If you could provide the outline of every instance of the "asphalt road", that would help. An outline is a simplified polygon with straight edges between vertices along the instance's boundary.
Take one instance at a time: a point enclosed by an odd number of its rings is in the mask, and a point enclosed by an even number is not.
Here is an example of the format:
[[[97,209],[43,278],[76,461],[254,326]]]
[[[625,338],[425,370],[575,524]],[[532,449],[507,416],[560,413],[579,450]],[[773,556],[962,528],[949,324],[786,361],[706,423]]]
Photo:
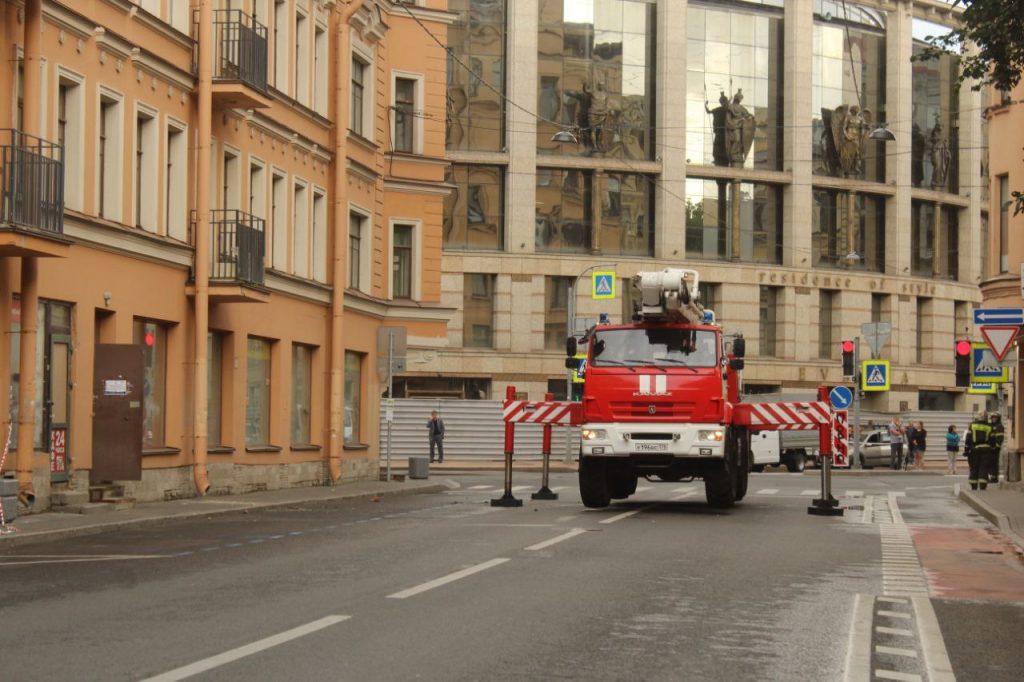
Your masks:
[[[947,659],[960,680],[1017,680],[1024,665],[1018,634],[1024,630],[1024,570],[1018,557],[989,533],[988,525],[952,497],[952,477],[881,474],[836,477],[834,492],[848,509],[842,518],[815,517],[805,513],[818,481],[817,476],[769,473],[752,476],[748,498],[731,511],[710,510],[699,483],[645,483],[635,497],[600,511],[581,507],[573,474],[552,476],[557,501],[531,501],[536,476],[517,475],[515,495],[525,500],[521,508],[493,508],[488,501],[501,495],[501,474],[453,475],[446,493],[283,508],[179,522],[0,552],[0,678],[23,680],[125,680],[164,679],[271,680],[837,680],[858,678],[927,679]],[[1003,587],[982,591],[973,573],[992,570]]]

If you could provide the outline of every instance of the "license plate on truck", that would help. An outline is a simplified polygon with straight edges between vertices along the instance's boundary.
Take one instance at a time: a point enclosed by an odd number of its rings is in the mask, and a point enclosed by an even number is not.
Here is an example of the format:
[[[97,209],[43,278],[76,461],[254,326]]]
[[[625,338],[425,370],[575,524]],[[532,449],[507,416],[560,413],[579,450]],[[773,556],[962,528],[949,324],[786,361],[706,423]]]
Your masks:
[[[634,450],[638,452],[668,452],[668,444],[664,443],[646,443],[640,442],[638,443],[634,443]]]

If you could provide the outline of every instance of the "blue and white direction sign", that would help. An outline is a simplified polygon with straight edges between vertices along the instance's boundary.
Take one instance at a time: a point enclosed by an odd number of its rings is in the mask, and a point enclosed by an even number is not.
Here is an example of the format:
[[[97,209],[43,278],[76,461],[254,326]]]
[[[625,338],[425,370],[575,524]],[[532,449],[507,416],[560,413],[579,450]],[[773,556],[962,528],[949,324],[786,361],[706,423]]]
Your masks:
[[[1020,325],[1024,324],[1024,308],[980,308],[974,310],[974,325]]]
[[[853,397],[852,392],[847,386],[837,386],[830,391],[829,398],[832,405],[835,409],[846,409],[852,403]]]

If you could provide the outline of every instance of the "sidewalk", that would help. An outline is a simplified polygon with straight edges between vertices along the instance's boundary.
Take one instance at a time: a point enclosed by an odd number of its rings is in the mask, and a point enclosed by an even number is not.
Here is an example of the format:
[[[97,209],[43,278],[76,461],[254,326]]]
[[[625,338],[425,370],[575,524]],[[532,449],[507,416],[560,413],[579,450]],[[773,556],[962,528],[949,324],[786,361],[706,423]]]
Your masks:
[[[991,483],[985,491],[973,491],[966,487],[960,486],[958,497],[977,511],[1009,538],[1024,552],[1024,490],[1019,483],[1012,484],[1002,483],[997,486]]]

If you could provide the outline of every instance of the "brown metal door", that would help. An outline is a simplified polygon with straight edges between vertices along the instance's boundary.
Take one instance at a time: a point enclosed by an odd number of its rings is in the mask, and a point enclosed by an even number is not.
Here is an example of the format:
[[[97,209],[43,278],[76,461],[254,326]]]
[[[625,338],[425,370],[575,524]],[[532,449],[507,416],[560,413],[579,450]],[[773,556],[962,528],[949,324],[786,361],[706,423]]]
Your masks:
[[[96,344],[95,349],[93,400],[93,436],[92,440],[93,466],[90,473],[90,483],[107,481],[141,480],[142,441],[143,437],[143,393],[144,367],[142,346],[133,344]]]

